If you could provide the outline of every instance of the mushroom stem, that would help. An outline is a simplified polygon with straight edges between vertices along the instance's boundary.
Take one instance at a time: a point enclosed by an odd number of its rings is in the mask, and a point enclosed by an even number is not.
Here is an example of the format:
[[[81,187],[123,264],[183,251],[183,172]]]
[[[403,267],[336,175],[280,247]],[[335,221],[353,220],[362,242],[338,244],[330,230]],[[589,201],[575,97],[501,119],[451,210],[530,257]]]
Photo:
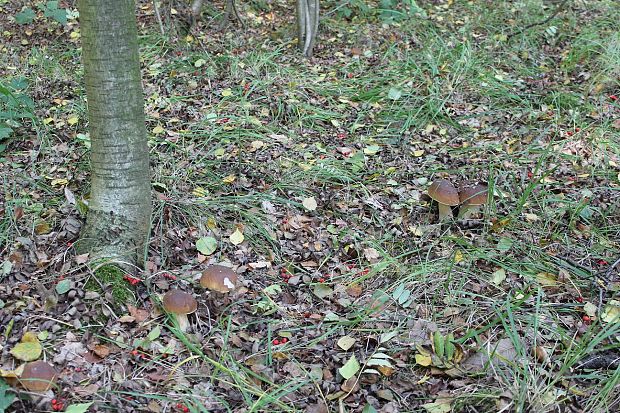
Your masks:
[[[451,206],[445,204],[439,203],[439,220],[442,221],[446,220],[453,217]]]
[[[179,325],[179,330],[182,332],[186,332],[189,326],[189,321],[187,315],[188,314],[175,314],[176,319]]]
[[[463,220],[467,219],[472,215],[478,212],[480,208],[478,205],[463,205],[459,211],[458,218]]]

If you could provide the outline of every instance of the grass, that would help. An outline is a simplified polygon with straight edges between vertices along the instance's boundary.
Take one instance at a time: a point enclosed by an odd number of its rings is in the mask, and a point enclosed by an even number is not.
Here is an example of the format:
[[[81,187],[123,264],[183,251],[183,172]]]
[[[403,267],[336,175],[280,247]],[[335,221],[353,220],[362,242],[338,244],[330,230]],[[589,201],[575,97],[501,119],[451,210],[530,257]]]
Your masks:
[[[320,39],[324,47],[316,60],[304,62],[286,39],[265,40],[232,32],[206,43],[208,36],[197,33],[193,42],[146,33],[141,38],[149,132],[160,124],[165,132],[149,134],[154,176],[163,197],[155,205],[150,259],[189,278],[188,272],[201,266],[191,251],[196,236],[216,235],[220,243],[214,259],[244,264],[268,260],[274,267],[245,274],[254,295],[227,308],[215,308],[201,344],[167,324],[168,332],[179,344],[179,357],[171,361],[156,357],[150,365],[180,374],[194,383],[208,371],[209,380],[193,388],[179,377],[147,395],[112,386],[109,395],[147,397],[163,404],[186,403],[192,411],[293,411],[295,403],[325,400],[348,410],[339,378],[329,379],[323,368],[335,374],[353,353],[362,364],[373,355],[378,335],[393,331],[398,334],[385,345],[397,364],[395,376],[419,387],[394,388],[400,411],[412,411],[437,400],[426,391],[435,383],[454,379],[439,368],[435,377],[415,362],[418,345],[430,349],[429,332],[453,333],[468,358],[477,351],[488,352],[485,363],[456,377],[467,384],[450,396],[453,411],[491,410],[504,403],[514,411],[548,411],[556,405],[579,402],[587,412],[615,411],[619,402],[619,370],[581,371],[578,364],[589,356],[616,349],[617,323],[583,322],[584,302],[598,303],[598,261],[612,262],[620,252],[618,173],[620,140],[612,119],[618,108],[607,97],[618,91],[619,38],[614,29],[620,13],[610,0],[583,7],[578,4],[551,22],[506,39],[503,35],[548,16],[539,2],[463,2],[427,7],[427,16],[385,25],[376,20],[328,18]],[[436,226],[432,206],[422,199],[427,183],[437,177],[487,181],[496,194],[475,226]],[[7,250],[24,231],[12,218],[16,207],[24,204],[27,220],[40,215],[44,206],[58,208],[64,201],[62,192],[45,181],[35,183],[46,203],[31,199],[4,179],[5,214],[0,220],[0,248]],[[43,48],[30,51],[30,70],[51,80],[76,82],[64,62],[77,60],[77,53]],[[100,268],[96,276],[118,302],[140,301],[126,285],[122,272]],[[44,159],[52,158],[54,142],[74,139],[51,124],[41,149]],[[63,119],[74,113],[85,119],[83,99],[75,99],[68,105],[54,105],[54,118]],[[286,266],[302,280],[297,287],[281,282],[277,269]],[[248,244],[232,247],[226,238],[242,223]],[[319,277],[334,274],[325,284],[334,290],[325,300],[315,296]],[[357,340],[352,352],[339,351],[336,341],[346,334]],[[282,295],[263,290],[275,284],[291,295],[293,303],[282,303]],[[312,196],[319,202],[317,211],[303,210],[302,199]],[[383,375],[372,386],[391,390],[391,376]],[[271,344],[281,332],[292,336],[286,347]],[[345,293],[353,285],[363,286],[359,298]],[[371,247],[380,257],[369,262],[365,253]],[[359,375],[366,392],[373,376]],[[407,291],[410,303],[399,301],[398,291]],[[342,156],[342,146],[357,151],[352,157]],[[350,47],[361,48],[361,56],[351,58]],[[83,174],[87,165],[80,163],[73,176]],[[85,184],[76,182],[72,189],[78,194]],[[204,323],[205,314],[198,314],[195,323]],[[91,281],[85,288],[102,288]],[[376,144],[380,150],[363,152]],[[294,221],[308,215],[310,222]]]

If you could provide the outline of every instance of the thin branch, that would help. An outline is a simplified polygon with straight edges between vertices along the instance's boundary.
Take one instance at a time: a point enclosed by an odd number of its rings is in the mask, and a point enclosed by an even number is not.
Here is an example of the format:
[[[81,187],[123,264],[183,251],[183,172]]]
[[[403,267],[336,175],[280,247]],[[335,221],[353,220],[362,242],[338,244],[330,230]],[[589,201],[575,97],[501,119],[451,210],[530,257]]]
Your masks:
[[[507,35],[507,40],[514,36],[522,33],[529,29],[537,26],[544,25],[556,17],[565,7],[569,0],[562,0],[558,5],[555,11],[545,19],[541,21],[530,24],[521,29],[513,31]]]
[[[153,0],[154,8],[156,15],[156,16],[160,30],[162,36],[165,35],[165,32],[162,19],[161,16],[158,3],[158,0]]]

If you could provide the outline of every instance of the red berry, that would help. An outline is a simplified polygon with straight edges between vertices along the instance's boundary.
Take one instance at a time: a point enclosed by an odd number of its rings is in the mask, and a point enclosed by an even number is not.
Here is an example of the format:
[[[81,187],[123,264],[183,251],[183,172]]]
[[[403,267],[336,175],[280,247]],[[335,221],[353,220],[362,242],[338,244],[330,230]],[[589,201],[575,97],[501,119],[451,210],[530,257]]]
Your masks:
[[[591,320],[591,319],[588,315],[584,315],[583,314],[582,319],[585,323],[589,323]]]
[[[583,303],[583,297],[579,296],[577,298],[576,296],[576,301],[579,303]]]
[[[324,283],[325,282],[325,278],[321,278],[317,281],[320,283]]]
[[[349,78],[349,79],[354,77],[354,74],[352,73],[347,73],[347,78]]]
[[[567,136],[572,136],[573,134],[573,132],[572,131],[568,131],[566,132]]]
[[[576,132],[580,132],[580,128],[578,127],[576,127],[575,130]]]
[[[288,342],[288,338],[285,337],[281,339],[281,343],[284,344]]]
[[[52,399],[51,402],[52,404],[56,404],[58,402],[57,399]]]
[[[615,95],[610,95],[609,98],[613,101],[619,100],[617,99],[619,98]]]
[[[280,343],[281,342],[277,339],[274,339],[272,342],[273,345],[279,345]]]
[[[187,406],[183,406],[182,409],[183,412],[185,413],[189,412],[189,408]]]

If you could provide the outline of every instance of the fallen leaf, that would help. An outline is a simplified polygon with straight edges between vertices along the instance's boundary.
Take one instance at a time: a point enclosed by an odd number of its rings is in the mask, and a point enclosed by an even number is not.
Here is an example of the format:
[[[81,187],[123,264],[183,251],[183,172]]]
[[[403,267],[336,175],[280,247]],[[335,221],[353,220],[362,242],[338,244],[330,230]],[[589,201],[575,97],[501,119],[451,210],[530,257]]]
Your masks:
[[[598,307],[594,304],[590,302],[586,302],[583,307],[584,312],[590,317],[596,317],[598,309]]]
[[[346,351],[350,349],[355,343],[356,342],[355,338],[352,337],[347,335],[342,337],[337,341],[337,345],[342,349]]]
[[[230,242],[234,245],[238,245],[242,243],[243,242],[245,238],[242,232],[237,228],[229,237]]]
[[[355,375],[360,369],[360,365],[355,356],[356,355],[352,355],[348,361],[338,370],[342,377],[347,380]]]
[[[491,281],[494,285],[498,286],[503,283],[503,282],[506,278],[506,271],[502,268],[499,269],[492,273]]]
[[[38,339],[36,334],[32,332],[26,332],[23,336],[21,342],[15,345],[11,351],[11,354],[16,358],[23,361],[32,361],[36,360],[41,356],[42,352],[42,347]]]
[[[107,357],[110,353],[110,348],[105,345],[99,344],[95,346],[93,350],[94,353],[101,358],[103,358]]]
[[[217,240],[212,237],[202,237],[196,241],[196,249],[202,254],[206,256],[213,254],[217,248]]]
[[[308,197],[310,198],[305,198],[302,202],[302,204],[306,210],[311,211],[313,211],[317,209],[317,202],[314,197]]]

